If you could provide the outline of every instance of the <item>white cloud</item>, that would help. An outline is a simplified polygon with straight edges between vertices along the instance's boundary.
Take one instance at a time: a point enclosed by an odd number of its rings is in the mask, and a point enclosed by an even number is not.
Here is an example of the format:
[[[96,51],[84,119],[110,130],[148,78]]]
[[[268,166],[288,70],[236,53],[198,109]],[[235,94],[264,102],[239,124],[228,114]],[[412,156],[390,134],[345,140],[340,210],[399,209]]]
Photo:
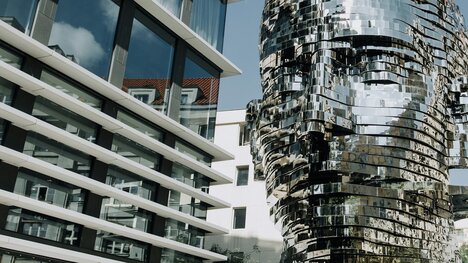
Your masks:
[[[80,65],[87,67],[92,66],[101,60],[105,54],[104,50],[96,40],[93,34],[87,29],[80,27],[76,28],[66,23],[60,22],[54,24],[50,38],[49,45],[57,45],[68,55],[74,55]]]
[[[99,6],[105,17],[104,22],[108,31],[112,32],[115,30],[116,24],[117,19],[119,11],[119,7],[114,3],[112,1],[106,0],[99,0]]]

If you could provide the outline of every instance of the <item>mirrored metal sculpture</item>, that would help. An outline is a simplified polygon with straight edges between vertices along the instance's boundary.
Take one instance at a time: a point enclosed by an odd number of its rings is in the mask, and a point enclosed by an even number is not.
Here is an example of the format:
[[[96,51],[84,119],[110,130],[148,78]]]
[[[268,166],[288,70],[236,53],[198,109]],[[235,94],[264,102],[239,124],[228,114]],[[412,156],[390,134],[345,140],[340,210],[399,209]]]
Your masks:
[[[283,262],[456,262],[454,250],[450,243],[450,233],[453,228],[453,203],[449,193],[448,180],[450,168],[466,167],[468,160],[467,134],[468,116],[468,82],[465,76],[468,72],[468,42],[460,12],[454,0],[266,0],[261,28],[261,55],[260,70],[264,95],[262,100],[251,102],[248,106],[247,121],[252,131],[252,149],[257,177],[266,180],[268,193],[279,199],[270,214],[281,227],[285,242]]]

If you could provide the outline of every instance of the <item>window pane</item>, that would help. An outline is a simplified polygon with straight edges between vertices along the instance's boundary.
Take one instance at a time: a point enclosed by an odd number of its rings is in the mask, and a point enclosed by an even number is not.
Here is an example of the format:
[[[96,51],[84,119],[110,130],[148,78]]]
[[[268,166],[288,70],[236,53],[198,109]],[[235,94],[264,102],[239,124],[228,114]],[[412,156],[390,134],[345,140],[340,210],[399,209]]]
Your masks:
[[[107,79],[113,47],[114,38],[119,10],[118,4],[111,0],[59,0],[57,11],[50,38],[49,44],[53,49],[77,63],[102,78]]]
[[[238,167],[237,170],[237,177],[236,184],[237,186],[241,186],[248,185],[249,172],[249,168],[247,167]]]
[[[11,105],[12,100],[14,93],[16,89],[16,85],[13,83],[1,77],[0,78],[0,102],[9,105]]]
[[[152,221],[152,214],[140,209],[134,205],[112,198],[107,197],[103,198],[101,207],[100,218],[113,223],[140,230],[146,232]]]
[[[29,197],[30,198],[41,201],[78,212],[82,212],[84,199],[84,193],[81,188],[75,186],[49,177],[24,168],[20,168],[14,189],[14,193]]]
[[[183,0],[155,0],[159,3],[166,9],[177,17],[180,17],[180,13]]]
[[[28,211],[20,208],[10,208],[7,218],[7,222],[5,228],[7,230],[16,232],[22,234],[45,239],[76,246],[79,245],[80,226],[58,219]]]
[[[132,114],[119,110],[117,114],[117,119],[122,122],[131,127],[159,141],[162,141],[163,137],[163,133],[160,129],[156,128],[150,123]]]
[[[211,166],[212,157],[207,154],[202,153],[202,151],[191,146],[186,143],[184,143],[180,141],[176,141],[175,148],[178,151],[198,161],[203,163],[208,166]]]
[[[78,136],[89,141],[94,142],[96,138],[97,126],[94,122],[90,121],[75,113],[40,96],[37,96],[35,102],[32,114],[33,116],[68,132]]]
[[[0,60],[1,60],[6,63],[9,64],[14,67],[20,69],[22,62],[23,58],[18,55],[11,51],[10,51],[5,48],[0,46]],[[1,2],[0,4],[1,6]]]
[[[205,262],[200,258],[196,257],[195,256],[182,253],[172,250],[165,248],[162,250],[161,263],[201,263]]]
[[[159,154],[145,147],[122,136],[118,134],[114,134],[112,149],[112,151],[131,160],[153,169],[159,170],[159,166],[160,156]]]
[[[38,0],[4,0],[0,2],[0,19],[14,27],[19,30],[29,35],[36,11],[37,5]]]
[[[107,184],[119,189],[130,193],[146,199],[151,200],[155,190],[154,183],[138,175],[122,169],[113,165],[109,165],[108,173],[106,179],[106,184]]]
[[[57,75],[46,70],[42,71],[40,80],[46,83],[71,96],[92,107],[96,108],[100,110],[102,103],[101,99],[87,91],[85,91],[85,88],[75,84],[73,84],[69,81],[65,80],[61,78]]]
[[[241,229],[245,228],[246,218],[246,209],[245,207],[243,208],[234,208],[234,215],[233,228],[236,229]]]
[[[180,123],[193,131],[210,140],[212,140],[214,136],[214,131],[218,98],[219,86],[219,74],[215,75],[209,72],[217,72],[206,63],[196,56],[191,52],[189,52],[185,62],[184,78],[181,96],[187,96],[186,103],[180,105]]]
[[[88,155],[67,146],[61,143],[36,133],[28,132],[28,133],[24,147],[23,153],[38,159],[55,165],[60,167],[85,176],[89,176],[90,167],[92,158]]]
[[[165,238],[193,246],[203,248],[204,244],[205,235],[205,231],[199,229],[188,225],[186,223],[182,223],[172,219],[167,219],[165,229]]]
[[[139,261],[145,261],[148,251],[148,245],[144,243],[124,237],[102,231],[98,231],[96,238],[95,250],[125,258],[127,258]]]
[[[21,252],[17,251],[7,250],[3,248],[0,248],[0,262],[5,263],[71,263],[71,262],[60,260],[55,260],[48,258],[40,256],[27,254],[22,251]]]
[[[131,95],[162,112],[167,114],[167,108],[169,96],[170,82],[175,40],[142,14],[137,12],[133,24],[123,86],[122,88]]]
[[[219,51],[222,51],[224,36],[225,19],[226,15],[226,0],[193,0],[191,17],[190,22],[190,26],[193,30],[214,47]]]

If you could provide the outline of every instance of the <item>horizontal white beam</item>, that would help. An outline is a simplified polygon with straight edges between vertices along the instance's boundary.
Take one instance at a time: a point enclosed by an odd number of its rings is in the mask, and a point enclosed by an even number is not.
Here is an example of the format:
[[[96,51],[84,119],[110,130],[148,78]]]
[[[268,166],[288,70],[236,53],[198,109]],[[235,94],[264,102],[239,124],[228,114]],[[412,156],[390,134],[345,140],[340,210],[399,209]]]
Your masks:
[[[232,154],[202,137],[179,123],[156,110],[150,106],[136,99],[127,93],[121,90],[120,87],[116,87],[63,56],[55,52],[47,47],[4,22],[0,20],[0,40],[5,42],[26,53],[80,83],[90,88],[94,91],[114,101],[118,104],[145,118],[151,122],[181,138],[189,142],[196,147],[213,156],[214,161],[230,160],[234,158]]]
[[[2,161],[18,167],[23,167],[28,169],[76,186],[90,191],[98,195],[105,197],[112,197],[116,199],[136,206],[148,211],[153,212],[165,218],[170,218],[193,226],[207,231],[214,234],[224,234],[230,232],[224,228],[168,207],[129,193],[81,175],[30,156],[10,149],[4,146],[0,146],[0,158]]]
[[[0,76],[16,84],[26,91],[34,95],[40,95],[100,125],[110,132],[119,134],[136,142],[164,156],[170,161],[177,162],[202,174],[214,180],[213,185],[219,184],[232,183],[231,178],[184,154],[143,133],[100,111],[39,80],[0,60]]]
[[[214,260],[223,261],[228,260],[226,256],[214,253],[210,251],[171,240],[128,227],[109,222],[101,219],[86,215],[60,207],[2,190],[0,190],[0,203],[9,206],[14,206],[22,208],[42,214],[51,215],[56,218],[81,225],[95,230],[99,230],[122,236],[159,247],[170,249],[209,260]]]
[[[53,139],[73,148],[90,155],[106,163],[115,165],[125,170],[130,171],[150,180],[158,183],[164,187],[184,193],[213,206],[216,208],[223,208],[230,207],[230,204],[220,199],[210,195],[198,189],[196,189],[177,180],[145,166],[131,160],[109,150],[103,148],[95,144],[63,130],[27,114],[13,108],[0,102],[0,117],[12,122],[15,126],[29,131],[33,131]]]
[[[92,255],[62,248],[43,244],[35,242],[3,235],[0,235],[0,247],[11,250],[44,257],[67,261],[67,262],[88,263],[125,263],[122,261],[113,260],[102,257]]]

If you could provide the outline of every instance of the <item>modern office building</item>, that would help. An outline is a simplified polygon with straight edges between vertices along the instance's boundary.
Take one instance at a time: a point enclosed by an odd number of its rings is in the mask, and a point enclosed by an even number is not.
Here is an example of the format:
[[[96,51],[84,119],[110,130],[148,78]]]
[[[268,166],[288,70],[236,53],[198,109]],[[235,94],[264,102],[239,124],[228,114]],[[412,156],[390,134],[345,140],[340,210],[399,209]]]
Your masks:
[[[228,255],[229,262],[236,263],[278,263],[281,256],[283,241],[280,231],[274,225],[269,215],[269,208],[274,204],[274,200],[266,200],[266,190],[264,180],[254,180],[252,159],[250,153],[250,136],[246,131],[245,110],[233,110],[217,112],[214,143],[232,153],[236,157],[232,160],[214,162],[211,167],[228,176],[233,180],[233,184],[218,185],[210,188],[210,194],[223,199],[231,203],[232,207],[223,209],[209,210],[207,214],[207,221],[221,226],[230,230],[229,234],[206,237],[205,248]]]
[[[240,74],[240,70],[221,54],[226,10],[230,0],[0,0],[0,172],[0,262],[97,262],[187,262],[224,261],[227,257],[204,248],[205,236],[225,234],[228,229],[206,221],[207,210],[231,207],[227,201],[209,194],[210,185],[230,183],[229,177],[211,168],[211,162],[232,159],[232,155],[212,143],[220,77]]]
[[[271,211],[276,223],[281,225],[285,243],[282,262],[340,262],[456,262],[456,253],[453,244],[454,218],[467,215],[458,209],[467,209],[466,189],[449,188],[449,168],[467,168],[468,155],[467,144],[468,40],[463,18],[454,0],[317,0],[313,1],[291,0],[265,0],[260,40],[263,99],[250,104],[247,113],[248,127],[254,130],[252,148],[256,177],[266,179],[267,193],[279,199]]]

